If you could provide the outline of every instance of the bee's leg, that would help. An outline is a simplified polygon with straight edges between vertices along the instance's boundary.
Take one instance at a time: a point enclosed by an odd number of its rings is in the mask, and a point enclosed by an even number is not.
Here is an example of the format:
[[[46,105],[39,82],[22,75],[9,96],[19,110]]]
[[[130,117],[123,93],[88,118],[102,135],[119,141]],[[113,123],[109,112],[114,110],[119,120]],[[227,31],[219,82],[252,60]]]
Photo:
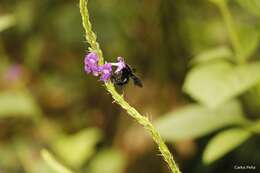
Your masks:
[[[125,86],[121,85],[114,84],[115,87],[117,91],[121,94],[123,93],[123,89],[124,87]]]

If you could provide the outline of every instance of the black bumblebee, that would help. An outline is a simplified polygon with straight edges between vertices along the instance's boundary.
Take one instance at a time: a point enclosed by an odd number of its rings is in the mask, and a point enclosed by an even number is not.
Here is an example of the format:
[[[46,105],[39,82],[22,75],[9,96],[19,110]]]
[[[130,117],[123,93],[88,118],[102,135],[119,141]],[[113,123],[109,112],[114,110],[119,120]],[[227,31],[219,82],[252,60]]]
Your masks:
[[[121,87],[125,85],[129,82],[129,79],[132,79],[135,85],[140,87],[144,86],[143,85],[140,79],[134,74],[135,70],[130,68],[130,66],[126,64],[125,63],[125,67],[122,70],[117,73],[113,73],[111,77],[111,79],[112,83],[113,83],[117,86]]]

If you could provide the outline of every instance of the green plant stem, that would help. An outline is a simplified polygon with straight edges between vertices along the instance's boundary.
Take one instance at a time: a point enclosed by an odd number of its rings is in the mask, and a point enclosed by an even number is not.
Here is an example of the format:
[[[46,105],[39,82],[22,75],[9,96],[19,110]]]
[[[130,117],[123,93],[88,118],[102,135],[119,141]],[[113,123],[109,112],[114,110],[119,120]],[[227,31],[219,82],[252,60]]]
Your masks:
[[[172,155],[169,150],[167,146],[162,138],[159,133],[152,124],[147,117],[143,116],[134,108],[128,104],[125,100],[123,96],[118,93],[115,89],[114,85],[110,82],[109,82],[105,84],[106,90],[110,93],[112,97],[115,101],[118,104],[125,110],[126,110],[128,114],[147,130],[149,131],[154,141],[158,146],[159,150],[161,153],[163,158],[166,162],[173,173],[181,173],[177,165],[174,160]],[[91,24],[89,20],[89,15],[87,7],[87,3],[86,0],[80,0],[80,10],[82,18],[83,25],[85,29],[86,33],[86,39],[90,45],[91,46],[91,50],[97,52],[99,56],[102,65],[104,62],[104,58],[102,52],[98,43],[96,40],[96,36],[92,30],[92,28]]]
[[[82,24],[85,30],[86,35],[85,36],[85,37],[87,41],[90,45],[90,50],[97,53],[99,58],[99,63],[100,65],[104,64],[104,59],[102,51],[100,48],[98,41],[97,43],[97,38],[95,33],[94,33],[92,29],[92,25],[89,18],[89,13],[87,7],[88,0],[80,0],[80,11],[82,18]]]
[[[233,17],[232,16],[228,7],[228,0],[211,0],[215,3],[216,3],[219,8],[222,15],[227,28],[228,34],[233,48],[235,52],[237,58],[240,63],[244,61],[244,58],[240,56],[240,52],[241,48],[240,42],[236,28]]]
[[[163,157],[163,158],[167,163],[169,167],[173,173],[180,173],[180,171],[177,165],[174,160],[172,155],[163,140],[159,133],[152,124],[147,117],[143,116],[134,108],[129,105],[128,102],[125,101],[122,95],[121,95],[115,90],[114,85],[110,82],[106,84],[106,88],[116,102],[118,104],[124,109],[126,110],[129,115],[133,118],[147,130],[149,131],[154,141],[158,146],[159,150],[161,153]]]

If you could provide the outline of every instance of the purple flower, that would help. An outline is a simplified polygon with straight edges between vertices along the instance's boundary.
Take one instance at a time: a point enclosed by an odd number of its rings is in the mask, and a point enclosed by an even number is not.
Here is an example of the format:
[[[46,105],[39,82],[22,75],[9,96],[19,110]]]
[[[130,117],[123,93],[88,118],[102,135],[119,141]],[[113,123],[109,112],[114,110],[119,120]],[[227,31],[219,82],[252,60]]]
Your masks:
[[[99,68],[98,63],[99,59],[97,54],[92,52],[88,54],[85,57],[84,62],[85,66],[84,68],[86,72],[87,73],[91,73],[95,76],[98,76],[99,74]]]
[[[5,81],[10,82],[8,83],[15,82],[16,82],[20,80],[23,75],[24,71],[22,67],[23,66],[21,66],[17,64],[13,64],[15,65],[11,65],[11,66],[6,72],[3,77]]]
[[[122,57],[118,57],[116,63],[105,63],[104,65],[100,65],[98,64],[99,60],[99,58],[97,54],[93,52],[91,52],[85,56],[84,62],[85,66],[84,67],[86,73],[91,73],[95,76],[99,76],[100,74],[100,80],[104,82],[107,82],[110,78],[113,72],[112,66],[115,66],[116,68],[115,73],[118,73],[122,71],[122,69],[126,67],[126,65],[123,58]]]
[[[115,63],[112,63],[112,65],[117,66],[117,68],[115,72],[115,73],[119,73],[122,69],[126,67],[126,65],[123,58],[122,57],[118,57],[117,60],[119,62]]]
[[[100,70],[101,75],[100,80],[104,81],[105,82],[106,82],[110,79],[112,71],[112,64],[111,63],[107,63],[105,64],[99,68]]]
[[[14,79],[12,78],[16,78],[21,75],[22,71],[22,69],[20,65],[12,65],[8,70],[6,74],[6,76],[9,76],[7,77]]]

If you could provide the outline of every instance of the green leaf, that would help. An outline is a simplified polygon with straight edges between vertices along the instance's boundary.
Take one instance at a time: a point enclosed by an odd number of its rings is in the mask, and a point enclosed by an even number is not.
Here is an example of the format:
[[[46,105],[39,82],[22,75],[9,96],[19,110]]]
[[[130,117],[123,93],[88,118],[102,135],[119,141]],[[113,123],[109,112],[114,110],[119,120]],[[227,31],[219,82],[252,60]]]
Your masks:
[[[90,172],[93,173],[120,173],[124,172],[124,169],[126,165],[126,160],[122,153],[118,150],[114,149],[105,149],[100,152],[99,152],[91,163],[90,166]]]
[[[217,4],[222,3],[226,3],[228,1],[226,0],[208,0],[210,1]]]
[[[260,81],[260,62],[258,62],[236,66],[224,61],[214,62],[216,63],[206,64],[202,64],[195,67],[189,72],[185,81],[184,87],[184,91],[190,95],[191,97],[205,105],[212,108],[216,107],[248,90],[258,82]]]
[[[242,49],[240,49],[238,53],[243,59],[247,59],[251,57],[258,47],[259,41],[259,33],[255,27],[251,25],[243,25],[245,26],[240,26],[240,30],[239,34],[240,42]]]
[[[210,133],[220,128],[230,125],[243,123],[245,120],[243,117],[243,113],[240,104],[236,101],[232,101],[221,106],[215,109],[210,109],[201,105],[196,104],[192,104],[184,107],[176,111],[170,112],[161,118],[156,121],[155,124],[163,138],[169,141],[173,141],[200,137]]]
[[[240,128],[234,128],[222,132],[218,134],[212,139],[211,140],[206,147],[206,148],[203,154],[203,161],[205,164],[209,164],[224,156],[226,154],[234,149],[240,145],[245,141],[251,136],[250,132]]]
[[[31,0],[26,0],[28,1],[18,1],[15,6],[14,13],[16,20],[17,28],[18,30],[23,32],[30,31],[30,29],[32,29],[34,24],[37,24],[33,22],[36,22],[37,10],[39,10],[35,2]]]
[[[253,123],[252,124],[248,129],[252,132],[260,134],[260,120],[257,121]]]
[[[18,169],[19,168],[18,161],[14,148],[11,144],[12,143],[8,143],[0,142],[0,157],[1,155],[0,163],[1,169],[5,170],[7,169],[11,171],[12,170]]]
[[[238,4],[254,15],[259,16],[260,18],[260,1],[258,0],[235,0]]]
[[[15,20],[14,16],[10,14],[8,14],[0,16],[0,32],[1,32],[11,27],[15,24]]]
[[[224,46],[220,46],[222,47],[217,47],[203,52],[198,55],[195,57],[194,58],[191,63],[194,64],[208,62],[214,60],[225,59],[229,59],[230,61],[233,56],[233,54],[229,47]]]
[[[69,165],[75,168],[77,168],[81,167],[83,163],[87,160],[94,154],[95,150],[95,145],[100,141],[101,137],[101,133],[98,129],[94,128],[93,129],[89,129],[83,130],[73,135],[64,135],[60,137],[52,143],[52,146],[56,154],[62,159]]]
[[[249,110],[251,114],[250,115],[254,117],[260,117],[260,82],[257,83],[257,84],[243,95],[242,99],[244,106],[247,109],[245,110]]]
[[[72,173],[72,171],[71,171],[63,165],[56,160],[52,154],[47,151],[48,150],[43,149],[41,152],[42,157],[44,160],[50,167],[51,168],[56,172],[59,173]]]
[[[40,110],[33,97],[28,92],[24,91],[6,91],[0,93],[0,118],[11,117],[29,117],[33,118],[38,117],[39,114],[40,116]]]

